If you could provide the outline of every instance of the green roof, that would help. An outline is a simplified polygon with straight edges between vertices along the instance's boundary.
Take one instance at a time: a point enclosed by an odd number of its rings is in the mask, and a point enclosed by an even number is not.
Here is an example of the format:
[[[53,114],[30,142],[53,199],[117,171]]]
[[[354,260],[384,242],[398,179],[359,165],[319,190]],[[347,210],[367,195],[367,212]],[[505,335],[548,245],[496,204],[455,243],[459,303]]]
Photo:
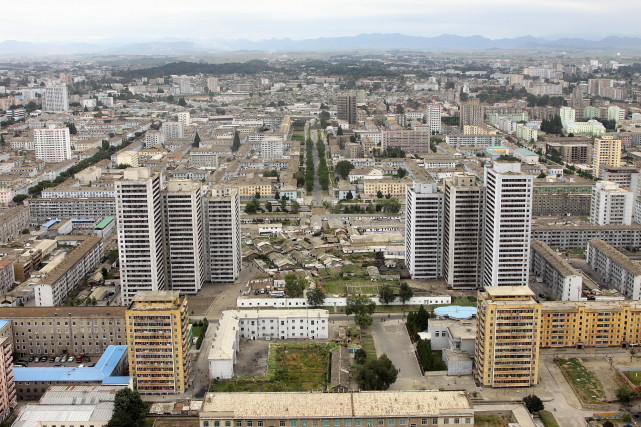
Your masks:
[[[115,217],[113,216],[105,216],[94,228],[94,229],[99,230],[103,229],[115,219]]]

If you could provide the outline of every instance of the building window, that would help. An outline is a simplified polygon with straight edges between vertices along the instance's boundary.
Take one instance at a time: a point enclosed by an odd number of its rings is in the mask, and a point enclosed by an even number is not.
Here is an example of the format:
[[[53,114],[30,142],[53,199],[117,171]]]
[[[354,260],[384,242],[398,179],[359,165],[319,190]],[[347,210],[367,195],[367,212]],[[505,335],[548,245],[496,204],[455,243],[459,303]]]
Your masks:
[[[465,421],[466,424],[471,424],[471,418],[466,418]]]
[[[301,420],[301,423],[302,427],[307,427],[307,420]]]
[[[350,427],[351,425],[351,420],[347,419],[345,421],[344,419],[344,424],[346,427]]]
[[[389,419],[388,420],[388,425],[392,426],[395,425],[395,419],[391,418]]]
[[[438,424],[438,418],[432,418],[432,424],[434,425]]]
[[[335,427],[339,427],[341,424],[341,420],[339,419],[335,419],[334,421],[334,425]]]
[[[279,422],[279,426],[281,427],[285,427],[285,422],[284,420],[280,420]]]
[[[214,427],[220,427],[220,421],[214,421]]]
[[[407,421],[405,418],[401,418],[399,421],[399,424],[402,425],[406,425]]]
[[[367,422],[367,426],[373,426],[374,424],[374,423],[373,419],[368,419]]]
[[[253,421],[249,420],[248,422],[247,420],[247,427],[252,427],[253,425]]]
[[[421,424],[424,425],[428,424],[427,423],[427,419],[426,418],[422,418],[421,420]]]
[[[264,423],[262,420],[259,420],[257,424],[258,426],[259,427],[263,427]]]
[[[291,420],[290,423],[290,427],[296,427],[297,425],[297,421],[295,420]]]
[[[232,421],[229,420],[225,421],[225,427],[231,427],[231,422]]]

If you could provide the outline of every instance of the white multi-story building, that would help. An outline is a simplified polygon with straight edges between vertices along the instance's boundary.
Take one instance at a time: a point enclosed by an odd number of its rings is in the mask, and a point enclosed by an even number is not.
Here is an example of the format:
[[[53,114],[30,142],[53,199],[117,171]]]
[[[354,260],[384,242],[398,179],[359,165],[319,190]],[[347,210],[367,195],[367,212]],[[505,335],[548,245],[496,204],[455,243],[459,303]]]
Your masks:
[[[172,290],[178,291],[182,294],[196,294],[201,288],[205,280],[205,250],[203,220],[201,184],[190,180],[169,180],[163,193],[165,239],[166,245],[168,281]]]
[[[625,116],[626,110],[623,108],[616,106],[609,106],[607,110],[607,116],[608,120],[613,120],[617,122],[618,123],[624,120],[625,120]]]
[[[34,144],[36,155],[36,159],[49,163],[55,163],[71,159],[71,146],[69,129],[67,127],[61,128],[50,126],[51,127],[40,129],[34,129]]]
[[[223,312],[208,356],[210,379],[223,379],[232,378],[234,374],[233,370],[241,339],[328,339],[329,323],[328,311],[320,309],[290,310],[269,309],[267,310],[229,310]]]
[[[609,283],[622,294],[633,300],[641,300],[641,266],[607,243],[598,239],[588,241],[586,256],[587,264],[599,273],[605,281]]]
[[[406,264],[412,277],[416,279],[425,279],[438,278],[442,276],[443,256],[443,230],[444,194],[438,191],[437,183],[415,183],[413,187],[408,185],[406,195],[406,226],[405,230]]]
[[[183,126],[183,128],[191,125],[190,111],[184,111],[182,112],[178,112],[177,115],[177,121],[181,123]]]
[[[279,159],[283,158],[284,154],[284,143],[281,137],[265,137],[260,142],[261,158],[266,160],[271,159]]]
[[[144,139],[145,148],[150,148],[155,146],[164,144],[165,140],[165,137],[163,132],[156,130],[150,130],[145,133],[145,141]]]
[[[426,123],[430,128],[432,132],[441,133],[442,129],[441,122],[441,104],[431,104],[427,106],[424,116]]]
[[[240,204],[240,196],[236,188],[214,188],[208,197],[204,198],[205,220],[206,257],[207,275],[209,281],[216,283],[227,283],[232,282],[237,278],[241,268]]]
[[[178,121],[179,122],[164,122],[161,127],[161,132],[165,140],[175,138],[183,138],[184,134],[184,128],[182,123]]]
[[[531,270],[542,282],[547,284],[551,289],[553,296],[563,301],[579,301],[581,298],[582,278],[579,272],[566,261],[548,245],[541,241],[537,240],[531,240]]]
[[[560,107],[559,114],[562,123],[564,127],[569,124],[573,124],[575,122],[576,116],[576,112],[574,108],[563,106],[564,107]]]
[[[444,276],[449,286],[455,289],[473,289],[479,287],[481,266],[483,199],[483,189],[475,175],[464,173],[456,173],[453,177],[444,180],[445,195],[444,210],[444,243],[443,254]]]
[[[592,194],[590,220],[591,225],[631,225],[634,211],[634,194],[630,191],[620,188],[619,184],[609,181],[598,181],[592,189]]]
[[[506,161],[495,161],[492,168],[485,168],[485,201],[483,251],[483,263],[482,286],[528,286],[528,281],[533,193],[533,176],[521,172],[521,163]]]
[[[43,97],[42,108],[45,111],[68,111],[69,109],[67,85],[53,85],[46,87],[45,92]]]
[[[208,77],[207,80],[207,88],[208,88],[210,92],[219,92],[220,88],[218,78],[214,77]]]
[[[153,173],[147,168],[128,168],[123,171],[123,178],[115,182],[117,227],[121,282],[122,305],[129,305],[137,291],[144,290],[167,290],[167,282],[163,227],[162,197],[161,192],[161,174]]]

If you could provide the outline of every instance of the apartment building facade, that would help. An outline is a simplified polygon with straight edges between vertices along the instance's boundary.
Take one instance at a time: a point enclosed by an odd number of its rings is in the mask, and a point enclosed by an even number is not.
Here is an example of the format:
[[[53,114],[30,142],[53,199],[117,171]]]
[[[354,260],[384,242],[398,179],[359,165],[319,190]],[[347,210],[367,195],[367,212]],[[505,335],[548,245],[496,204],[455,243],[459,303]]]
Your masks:
[[[229,283],[234,281],[240,273],[242,259],[241,252],[240,217],[240,196],[238,191],[232,187],[223,189],[214,189],[208,196],[203,199],[206,235],[206,263],[207,271],[206,276],[212,283]]]
[[[147,168],[129,168],[124,170],[123,178],[115,182],[116,200],[116,209],[122,300],[124,305],[130,304],[135,294],[142,290],[164,290],[168,287],[163,227],[163,217],[161,187],[161,176],[157,173],[153,173]]]
[[[169,284],[172,290],[177,290],[184,294],[196,294],[201,288],[205,280],[205,253],[204,230],[202,203],[202,187],[200,183],[187,180],[168,180],[163,192],[164,226]]]
[[[538,384],[541,306],[535,299],[532,290],[526,286],[487,286],[478,293],[477,332],[475,355],[474,377],[482,386],[495,388],[512,387],[528,387]]]
[[[416,183],[412,186],[407,188],[406,201],[405,255],[406,263],[412,278],[423,279],[429,279],[442,277],[443,259],[443,232],[444,194],[438,191],[437,183]]]
[[[587,264],[600,274],[605,282],[609,283],[623,295],[633,300],[641,300],[641,265],[626,256],[611,245],[599,239],[589,240],[587,245],[586,258]]]
[[[129,370],[135,390],[142,394],[169,394],[182,393],[186,390],[191,374],[191,359],[189,353],[190,341],[187,302],[187,298],[176,291],[141,291],[135,295],[125,314],[127,342],[129,353]]]
[[[53,126],[47,128],[37,129],[33,129],[34,139],[34,144],[36,159],[41,160],[47,163],[55,163],[71,159],[71,146],[69,129],[66,127],[60,128]]]
[[[30,212],[29,208],[25,206],[18,206],[8,209],[0,215],[0,243],[6,243],[11,241],[22,232],[22,230],[28,227],[31,221]]]
[[[474,175],[465,173],[456,173],[453,177],[444,180],[444,239],[443,256],[444,276],[448,285],[454,289],[474,289],[478,287],[480,280],[481,264],[483,203],[484,191],[483,187]]]
[[[582,282],[582,278],[579,272],[566,261],[549,246],[543,242],[536,240],[531,240],[531,271],[552,289],[553,296],[563,301],[577,301],[581,299]]]
[[[620,187],[619,184],[608,181],[598,181],[592,190],[590,221],[591,225],[631,225],[634,211],[634,195],[632,192]]]
[[[85,354],[90,356],[101,355],[109,345],[122,345],[126,343],[125,316],[126,307],[115,306],[107,307],[72,307],[0,307],[0,318],[11,319],[13,346],[17,356],[24,357],[42,355]]]
[[[483,263],[482,286],[527,286],[528,282],[533,192],[533,176],[521,172],[521,164],[508,161],[495,161],[492,168],[485,168],[485,208],[483,226],[484,235],[483,242]]]
[[[594,142],[593,155],[594,175],[598,177],[602,166],[619,167],[621,166],[621,159],[622,141],[611,135],[604,135],[599,138],[596,138]]]

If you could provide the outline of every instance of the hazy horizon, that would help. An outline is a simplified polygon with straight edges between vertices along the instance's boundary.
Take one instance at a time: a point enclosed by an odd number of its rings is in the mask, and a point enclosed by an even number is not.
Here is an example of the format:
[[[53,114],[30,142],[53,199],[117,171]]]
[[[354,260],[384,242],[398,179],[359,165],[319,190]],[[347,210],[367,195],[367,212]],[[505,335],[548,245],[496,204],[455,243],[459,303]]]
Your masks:
[[[159,40],[249,40],[284,39],[300,40],[328,37],[352,36],[365,33],[398,34],[431,37],[447,34],[466,36],[478,35],[492,39],[532,36],[549,39],[571,37],[595,40],[614,35],[636,37],[641,35],[635,20],[641,10],[641,2],[615,0],[605,3],[598,0],[540,0],[536,3],[515,5],[512,0],[432,0],[428,2],[413,0],[378,0],[341,2],[330,0],[307,7],[290,0],[277,0],[270,2],[250,0],[222,4],[188,0],[179,3],[160,0],[149,6],[140,2],[126,2],[122,0],[90,4],[76,0],[57,2],[34,0],[26,13],[24,5],[12,2],[4,6],[0,41],[13,40],[40,43],[58,42],[89,43],[154,41]]]

